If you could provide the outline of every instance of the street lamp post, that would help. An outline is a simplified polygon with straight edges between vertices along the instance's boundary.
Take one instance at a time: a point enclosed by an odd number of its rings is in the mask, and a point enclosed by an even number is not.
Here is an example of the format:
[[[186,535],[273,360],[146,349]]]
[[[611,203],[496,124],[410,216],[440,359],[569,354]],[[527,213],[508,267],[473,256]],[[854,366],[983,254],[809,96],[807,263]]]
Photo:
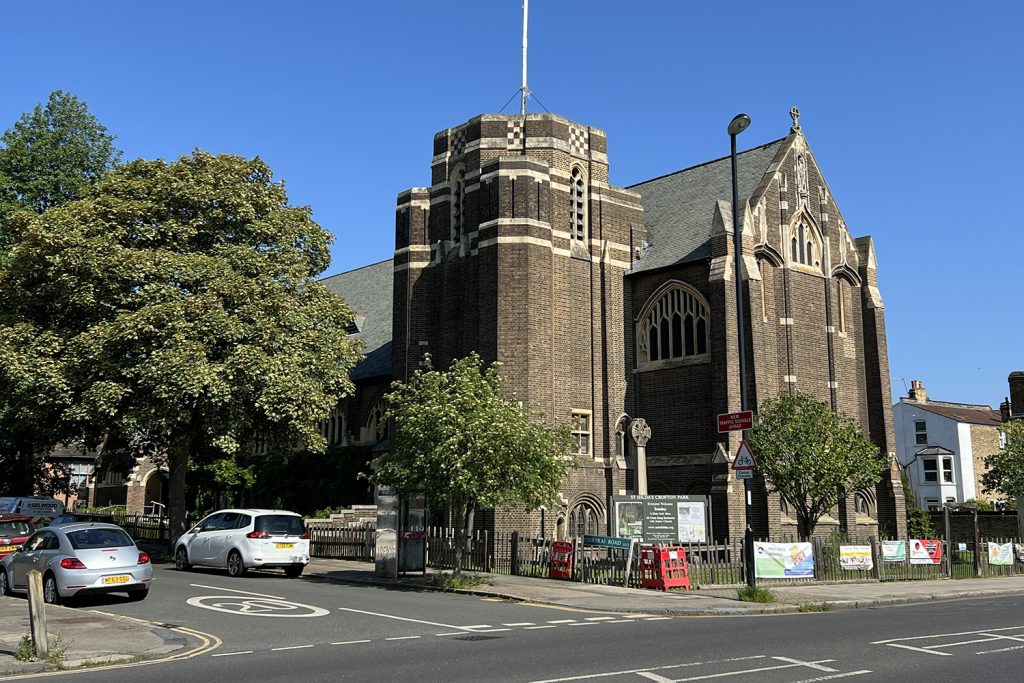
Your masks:
[[[728,127],[731,145],[732,213],[734,240],[734,268],[736,287],[736,301],[739,362],[739,385],[741,410],[745,412],[748,408],[746,384],[746,364],[743,287],[741,274],[742,268],[742,240],[739,225],[739,212],[736,138],[751,124],[751,118],[742,112],[733,118]],[[744,479],[745,528],[744,541],[744,559],[746,582],[748,586],[753,587],[757,584],[754,573],[753,542],[753,534],[750,517],[750,479]],[[747,435],[744,429],[742,436],[745,440]]]

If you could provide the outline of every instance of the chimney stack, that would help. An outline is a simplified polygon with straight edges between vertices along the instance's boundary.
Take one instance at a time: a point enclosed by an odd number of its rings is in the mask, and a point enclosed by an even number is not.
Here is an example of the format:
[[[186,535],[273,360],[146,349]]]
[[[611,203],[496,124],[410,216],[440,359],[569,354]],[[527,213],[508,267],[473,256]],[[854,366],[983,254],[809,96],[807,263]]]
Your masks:
[[[910,389],[908,393],[908,398],[911,400],[924,403],[927,402],[927,394],[924,388],[923,383],[919,380],[912,380]],[[1022,380],[1024,380],[1024,376],[1022,376]]]
[[[1008,397],[1000,404],[1000,410],[1001,422],[1005,423],[1009,422],[1010,418],[1010,405]]]
[[[1024,419],[1024,371],[1016,371],[1010,373],[1008,378],[1010,394],[1009,400],[1010,416],[1011,419]]]

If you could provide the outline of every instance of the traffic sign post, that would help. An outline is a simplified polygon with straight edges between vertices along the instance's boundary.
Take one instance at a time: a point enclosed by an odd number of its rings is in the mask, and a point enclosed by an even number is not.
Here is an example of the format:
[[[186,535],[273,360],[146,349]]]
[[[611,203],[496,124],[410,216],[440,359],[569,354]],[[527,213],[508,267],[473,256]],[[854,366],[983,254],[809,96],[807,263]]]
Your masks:
[[[742,439],[732,464],[732,469],[738,471],[746,470],[753,471],[756,467],[756,458],[745,440]]]
[[[753,413],[750,409],[731,413],[718,414],[718,432],[721,433],[733,431],[740,431],[752,429],[753,423]]]

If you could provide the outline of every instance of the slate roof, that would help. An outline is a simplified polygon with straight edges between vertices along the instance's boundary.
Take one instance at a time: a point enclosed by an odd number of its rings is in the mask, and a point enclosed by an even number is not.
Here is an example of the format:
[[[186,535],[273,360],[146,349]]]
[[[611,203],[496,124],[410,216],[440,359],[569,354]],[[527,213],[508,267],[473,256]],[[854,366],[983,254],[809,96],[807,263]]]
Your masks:
[[[628,188],[641,194],[641,202],[644,208],[647,240],[652,248],[634,264],[631,273],[646,271],[679,263],[710,258],[710,234],[717,200],[722,199],[731,202],[731,164],[728,156],[634,185]],[[738,194],[741,204],[755,192],[776,155],[787,138],[780,139],[740,153],[737,158]]]
[[[393,275],[393,261],[390,259],[322,279],[320,283],[343,298],[355,312],[359,331],[351,336],[364,342],[365,357],[353,370],[350,376],[354,381],[374,377],[387,376],[391,374]]]
[[[908,405],[960,422],[980,425],[997,427],[1003,425],[1000,412],[989,407],[969,404],[961,404],[945,402],[929,402],[924,403],[918,402],[907,402]]]

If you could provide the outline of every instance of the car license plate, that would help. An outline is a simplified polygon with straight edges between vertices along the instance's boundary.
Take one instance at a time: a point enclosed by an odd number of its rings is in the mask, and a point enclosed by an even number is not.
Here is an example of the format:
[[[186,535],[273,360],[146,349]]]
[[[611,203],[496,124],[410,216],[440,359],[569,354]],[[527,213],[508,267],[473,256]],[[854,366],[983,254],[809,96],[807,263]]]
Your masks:
[[[276,549],[290,549],[296,544],[292,543],[276,543],[275,546]]]
[[[12,552],[16,550],[16,546],[12,545],[2,545],[4,546],[0,546],[0,552]]]
[[[118,576],[109,576],[102,579],[102,584],[119,584],[128,583],[131,581],[131,577],[127,575],[120,575]]]

